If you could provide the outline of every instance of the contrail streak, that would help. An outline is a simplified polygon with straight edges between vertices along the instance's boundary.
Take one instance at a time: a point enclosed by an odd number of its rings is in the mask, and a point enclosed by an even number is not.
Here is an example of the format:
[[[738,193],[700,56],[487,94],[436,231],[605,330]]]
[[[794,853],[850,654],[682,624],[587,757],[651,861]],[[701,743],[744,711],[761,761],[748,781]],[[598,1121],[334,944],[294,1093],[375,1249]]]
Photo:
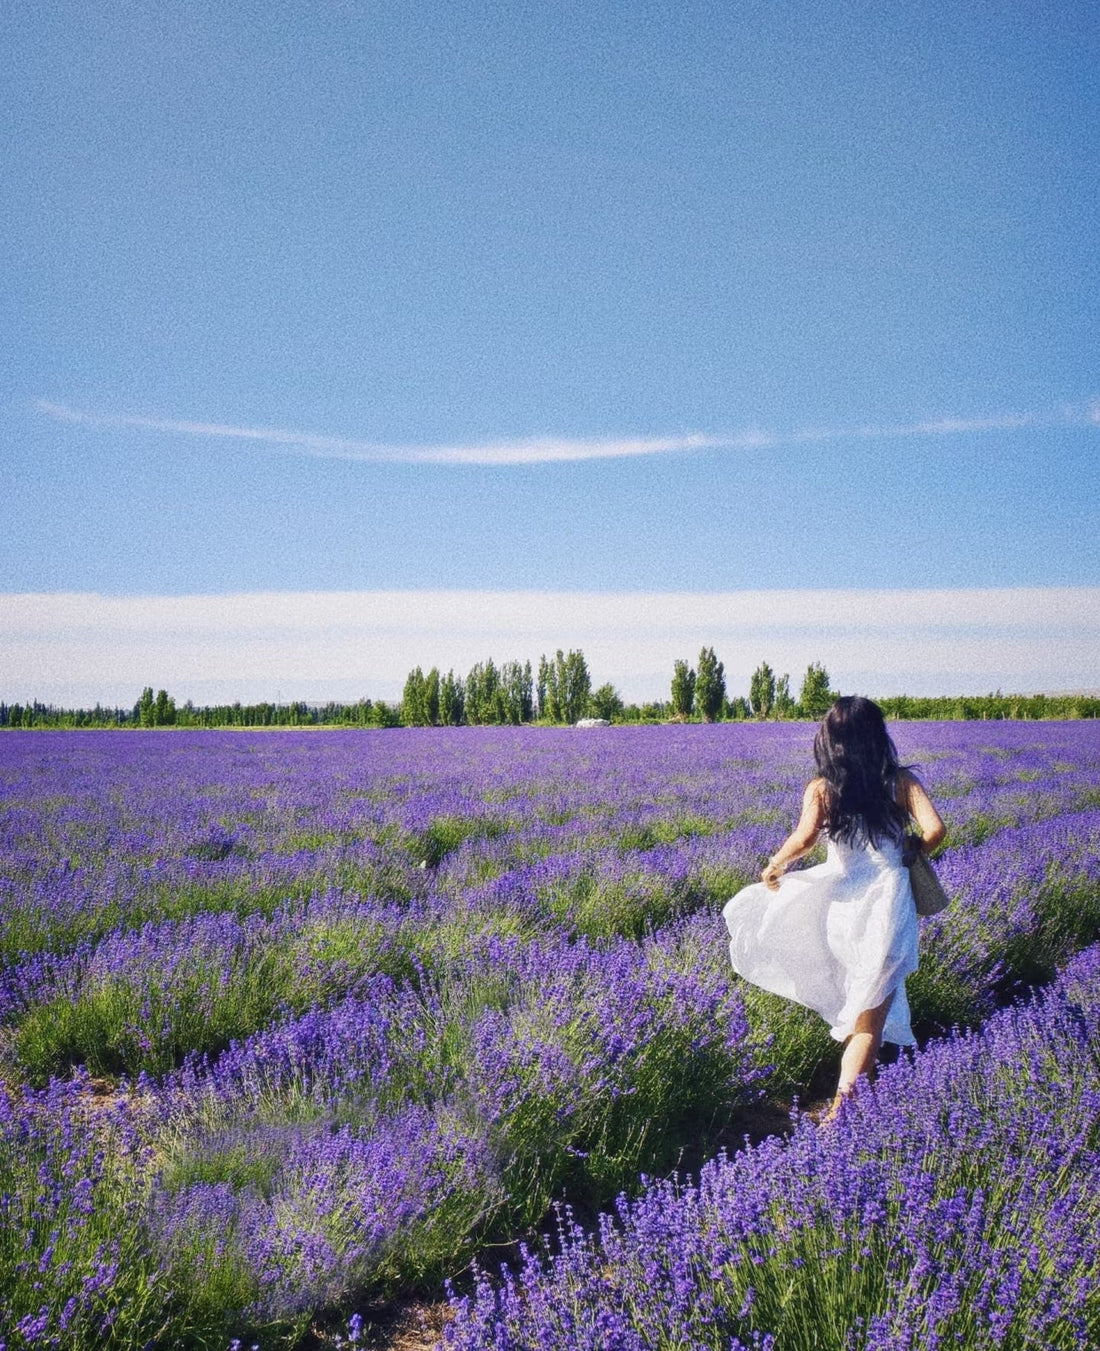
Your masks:
[[[570,462],[716,450],[777,449],[853,439],[882,439],[947,436],[1059,426],[1100,426],[1100,400],[1041,414],[1030,413],[979,417],[947,417],[897,425],[862,425],[845,428],[812,427],[781,434],[756,428],[725,435],[634,436],[586,439],[551,437],[522,438],[467,444],[401,445],[329,436],[281,428],[239,426],[198,421],[163,419],[134,415],[90,413],[40,399],[34,406],[56,420],[84,426],[126,428],[202,438],[248,441],[287,449],[304,455],[367,462],[477,466],[504,466]]]

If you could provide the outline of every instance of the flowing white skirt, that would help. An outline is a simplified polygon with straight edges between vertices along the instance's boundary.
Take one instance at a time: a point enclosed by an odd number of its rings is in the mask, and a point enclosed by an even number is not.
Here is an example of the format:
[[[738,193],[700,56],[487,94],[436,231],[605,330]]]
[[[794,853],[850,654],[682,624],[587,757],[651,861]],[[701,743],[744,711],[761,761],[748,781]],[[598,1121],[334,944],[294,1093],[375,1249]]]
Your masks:
[[[722,913],[730,934],[730,954],[735,971],[751,983],[813,1009],[829,1023],[833,1038],[843,1041],[851,1034],[858,1015],[893,996],[882,1039],[907,1046],[914,1042],[904,980],[918,965],[918,924],[907,870],[901,861],[901,846],[888,843],[879,848],[857,848],[829,841],[826,863],[783,876],[775,893],[759,883],[748,886],[728,901]]]

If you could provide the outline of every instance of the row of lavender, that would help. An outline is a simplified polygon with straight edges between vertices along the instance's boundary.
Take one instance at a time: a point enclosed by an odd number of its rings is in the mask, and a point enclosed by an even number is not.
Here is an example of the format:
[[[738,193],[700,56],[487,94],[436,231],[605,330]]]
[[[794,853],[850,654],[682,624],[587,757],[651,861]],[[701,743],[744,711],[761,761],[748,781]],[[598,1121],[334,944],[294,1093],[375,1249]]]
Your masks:
[[[577,731],[548,730],[295,734],[136,734],[127,740],[109,736],[14,735],[0,740],[2,958],[43,948],[57,951],[116,929],[213,909],[256,914],[330,888],[404,900],[431,894],[464,895],[497,881],[546,904],[574,925],[602,930],[661,919],[657,898],[638,895],[623,872],[668,876],[680,887],[689,869],[726,868],[730,876],[749,874],[788,822],[809,766],[810,728],[796,724]],[[899,729],[903,753],[920,760],[923,774],[948,812],[951,846],[977,843],[993,830],[1100,805],[1095,724],[1005,724],[923,724]],[[603,888],[605,902],[624,888],[632,894],[608,915],[586,893]],[[709,858],[689,850],[692,843],[713,842]]]
[[[481,1242],[522,1232],[560,1192],[597,1204],[710,1133],[738,1105],[803,1080],[823,1049],[814,1021],[740,992],[728,975],[716,909],[785,829],[806,767],[810,728],[725,728],[506,733],[4,738],[2,1051],[18,1150],[0,1188],[18,1243],[3,1255],[1,1304],[30,1346],[116,1320],[118,1345],[158,1319],[191,1332],[268,1324],[292,1340],[313,1313],[369,1292],[438,1279]],[[946,807],[955,840],[942,868],[961,899],[951,920],[933,922],[913,1004],[927,1019],[978,1018],[1011,982],[1040,977],[1096,930],[1098,738],[1091,723],[1077,726],[900,729],[902,746]],[[139,1079],[121,1106],[91,1110],[86,1082],[25,1096],[19,1087],[80,1067]],[[84,1162],[66,1162],[58,1195],[39,1193],[52,1172],[27,1142],[26,1112],[54,1121]],[[75,1183],[97,1190],[91,1219],[69,1195]]]
[[[496,1282],[480,1275],[471,1294],[452,1300],[453,1319],[443,1334],[448,1351],[636,1351],[849,1348],[865,1351],[925,1351],[942,1346],[1076,1351],[1100,1341],[1100,946],[1076,957],[1054,983],[1026,1005],[999,1012],[978,1032],[933,1043],[914,1063],[899,1061],[846,1105],[837,1121],[820,1129],[803,1117],[792,1134],[706,1164],[697,1182],[657,1181],[587,1232],[562,1213],[556,1249],[550,1256],[525,1251],[518,1271],[503,1270]]]

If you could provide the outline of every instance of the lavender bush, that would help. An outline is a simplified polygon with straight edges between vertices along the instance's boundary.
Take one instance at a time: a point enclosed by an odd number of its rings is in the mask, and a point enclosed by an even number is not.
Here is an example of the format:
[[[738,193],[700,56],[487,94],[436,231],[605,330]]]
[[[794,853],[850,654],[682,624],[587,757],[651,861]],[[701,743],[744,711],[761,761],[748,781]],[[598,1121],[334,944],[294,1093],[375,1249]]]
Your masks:
[[[664,1351],[671,1348],[822,1347],[906,1351],[943,1346],[1076,1348],[1095,1345],[1100,1333],[1100,1138],[1100,946],[1074,960],[1051,987],[1027,1005],[996,1014],[981,1032],[955,1036],[887,1069],[826,1128],[803,1119],[791,1135],[706,1164],[697,1183],[672,1179],[653,1183],[633,1202],[624,1197],[590,1234],[562,1214],[556,1250],[546,1257],[526,1250],[518,1273],[505,1269],[496,1283],[481,1275],[472,1294],[452,1300],[454,1318],[443,1338],[449,1351]]]
[[[96,1102],[83,1075],[77,1074],[69,1083],[54,1082],[43,1092],[22,1092],[7,1085],[0,1093],[0,1345],[7,1347],[86,1347],[125,1348],[144,1344],[167,1329],[170,1292],[157,1257],[143,1233],[147,1179],[153,1164],[125,1102]]]

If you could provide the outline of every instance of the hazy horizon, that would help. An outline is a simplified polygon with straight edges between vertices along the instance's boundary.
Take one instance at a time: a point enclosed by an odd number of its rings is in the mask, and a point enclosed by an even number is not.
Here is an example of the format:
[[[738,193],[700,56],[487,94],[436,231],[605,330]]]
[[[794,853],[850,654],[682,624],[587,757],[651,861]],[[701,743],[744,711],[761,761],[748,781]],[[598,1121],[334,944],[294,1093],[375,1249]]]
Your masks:
[[[667,698],[675,659],[695,663],[701,646],[712,646],[724,665],[730,694],[747,693],[750,674],[763,660],[790,677],[794,694],[810,661],[823,662],[835,686],[849,693],[932,695],[1082,691],[1095,686],[1100,588],[973,589],[969,590],[688,593],[440,592],[255,593],[226,596],[130,597],[77,594],[0,596],[0,696],[9,702],[41,701],[66,706],[132,704],[146,685],[167,689],[180,702],[210,703],[398,699],[407,673],[416,665],[464,675],[476,661],[532,660],[576,647],[583,649],[595,685],[610,681],[631,703]]]

